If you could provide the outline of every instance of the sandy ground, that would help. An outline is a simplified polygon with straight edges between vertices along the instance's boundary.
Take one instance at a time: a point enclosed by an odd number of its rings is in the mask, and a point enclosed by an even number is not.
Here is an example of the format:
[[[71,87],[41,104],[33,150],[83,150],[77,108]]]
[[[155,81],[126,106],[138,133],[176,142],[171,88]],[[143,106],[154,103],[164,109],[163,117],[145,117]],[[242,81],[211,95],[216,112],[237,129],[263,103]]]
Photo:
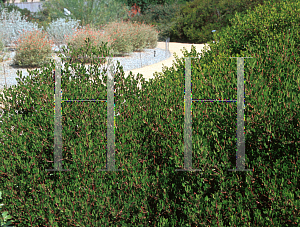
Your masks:
[[[169,50],[171,53],[171,57],[167,59],[152,65],[147,66],[140,68],[128,71],[125,71],[125,77],[127,78],[131,71],[134,76],[135,79],[138,73],[142,74],[146,81],[149,81],[150,78],[154,78],[153,74],[156,72],[160,73],[164,72],[163,71],[164,66],[170,68],[176,60],[174,56],[175,52],[178,57],[179,58],[184,57],[183,53],[182,52],[184,48],[189,52],[191,51],[191,46],[194,45],[196,49],[196,51],[201,53],[203,50],[205,45],[209,51],[210,49],[208,45],[209,44],[193,44],[185,43],[169,42]],[[164,42],[158,42],[157,44],[157,48],[166,49],[166,43]],[[138,87],[141,88],[140,84],[139,82]],[[106,68],[107,64],[105,64]]]
[[[169,49],[171,53],[171,57],[165,60],[155,64],[147,66],[137,69],[131,70],[135,77],[138,73],[142,74],[146,81],[149,81],[150,78],[154,78],[153,74],[156,72],[161,73],[159,72],[163,72],[163,70],[164,66],[169,67],[167,68],[172,67],[173,63],[176,62],[174,55],[175,52],[178,57],[179,58],[184,57],[183,53],[182,52],[184,48],[189,52],[191,51],[191,46],[194,45],[196,48],[197,52],[201,53],[205,45],[205,44],[188,44],[182,43],[170,42],[169,45]],[[165,49],[165,42],[158,42],[157,48]],[[129,75],[130,71],[126,71],[125,74],[126,78]],[[208,50],[209,49],[209,45],[206,45]]]

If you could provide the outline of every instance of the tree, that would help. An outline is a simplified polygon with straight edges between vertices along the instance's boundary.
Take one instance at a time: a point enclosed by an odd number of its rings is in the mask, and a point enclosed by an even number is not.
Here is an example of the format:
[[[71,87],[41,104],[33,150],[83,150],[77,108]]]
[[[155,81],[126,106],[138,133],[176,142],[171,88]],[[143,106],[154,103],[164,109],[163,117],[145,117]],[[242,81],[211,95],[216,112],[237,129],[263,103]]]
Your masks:
[[[129,18],[128,13],[130,11],[130,7],[126,6],[121,0],[53,0],[47,1],[43,4],[43,9],[48,9],[51,19],[62,18],[68,18],[76,20],[80,20],[80,26],[84,26],[88,24],[95,26],[102,26],[110,22],[117,21],[119,22],[121,19],[125,20]],[[70,11],[71,15],[64,15],[64,8]]]

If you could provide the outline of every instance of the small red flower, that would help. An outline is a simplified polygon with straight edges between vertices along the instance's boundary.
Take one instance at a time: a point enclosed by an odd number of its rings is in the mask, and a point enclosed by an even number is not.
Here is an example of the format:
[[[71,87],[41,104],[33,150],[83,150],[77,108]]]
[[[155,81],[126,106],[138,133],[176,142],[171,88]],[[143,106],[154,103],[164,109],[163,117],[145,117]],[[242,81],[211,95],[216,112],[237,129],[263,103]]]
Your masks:
[[[128,15],[131,17],[135,16],[136,14],[140,15],[140,7],[136,5],[136,3],[131,7],[131,11],[129,11]]]

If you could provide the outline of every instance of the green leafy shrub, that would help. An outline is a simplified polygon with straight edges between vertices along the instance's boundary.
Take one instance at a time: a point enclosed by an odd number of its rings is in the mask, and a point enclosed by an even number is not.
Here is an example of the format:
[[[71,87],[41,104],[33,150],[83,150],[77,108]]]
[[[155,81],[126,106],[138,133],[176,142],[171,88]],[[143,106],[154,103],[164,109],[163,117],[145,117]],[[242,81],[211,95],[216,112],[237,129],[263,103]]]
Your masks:
[[[7,221],[12,218],[10,215],[9,216],[7,211],[2,213],[1,212],[2,206],[5,204],[0,204],[0,226],[3,227],[7,227],[11,226],[12,222],[11,221]],[[0,202],[2,199],[2,193],[0,190]]]
[[[236,12],[245,12],[247,8],[253,10],[256,5],[262,4],[266,1],[262,0],[253,0],[255,1],[241,0],[222,1],[218,0],[196,0],[186,4],[185,6],[181,7],[180,12],[176,16],[176,20],[171,28],[171,41],[176,42],[202,43],[206,43],[212,40],[212,30],[219,30],[228,26],[231,26],[230,19],[234,17]]]
[[[139,51],[145,48],[155,48],[157,45],[157,40],[158,32],[151,27],[143,24],[127,22],[119,22],[121,23],[113,22],[108,24],[101,29],[94,26],[91,29],[89,25],[81,29],[79,29],[70,37],[66,36],[68,44],[76,49],[83,46],[86,38],[88,37],[91,41],[92,45],[101,46],[103,42],[108,42],[108,45],[111,47],[113,56],[122,56],[126,53],[134,51]],[[92,60],[87,58],[88,62]],[[102,29],[106,32],[104,34]]]
[[[47,1],[43,4],[43,8],[46,9],[48,14],[50,18],[55,19],[60,18],[64,18],[68,17],[75,20],[80,20],[80,26],[83,27],[89,24],[95,26],[102,26],[111,22],[119,22],[129,17],[128,16],[129,7],[126,7],[122,1],[118,0],[94,1],[74,0],[66,1],[52,0],[54,1]],[[64,15],[64,8],[70,9],[71,15]]]
[[[155,48],[157,45],[158,30],[157,32],[152,26],[138,23],[124,22],[123,21],[119,23],[117,22],[113,22],[106,25],[103,28],[106,34],[113,40],[112,44],[112,48],[115,55],[127,53],[137,50],[140,50],[146,48]]]
[[[120,111],[121,116],[115,116],[115,167],[124,171],[105,172],[96,171],[105,168],[107,147],[107,107],[105,102],[62,102],[62,156],[63,168],[71,171],[45,172],[49,167],[53,168],[54,146],[53,89],[55,85],[53,79],[54,61],[45,66],[43,71],[25,78],[20,76],[18,85],[5,89],[1,99],[8,103],[4,110],[0,136],[0,189],[3,193],[4,211],[11,215],[18,226],[102,226],[109,225],[131,226],[133,222],[137,226],[254,226],[290,226],[296,226],[299,222],[299,158],[300,144],[299,65],[299,0],[263,5],[246,14],[236,14],[231,27],[218,32],[219,43],[210,44],[210,52],[206,48],[200,55],[193,46],[191,51],[183,51],[184,57],[180,59],[175,55],[176,62],[145,83],[140,74],[124,78],[124,73],[119,66],[114,76],[115,108]],[[192,108],[193,169],[199,169],[204,172],[174,171],[185,167],[184,135],[185,111],[184,91],[187,71],[185,61],[186,57],[196,57],[191,60],[192,99],[232,100],[237,98],[237,61],[229,57],[253,57],[244,59],[245,107],[244,111],[245,157],[245,168],[254,171],[227,171],[236,167],[236,147],[237,109],[234,102],[194,102]],[[66,67],[61,72],[62,100],[97,100],[106,98],[109,74],[105,68],[101,76],[97,74],[98,60],[89,73],[78,65],[70,65],[76,70],[74,78]],[[238,43],[243,34],[249,35],[258,29],[252,25],[271,24],[272,19],[279,21],[289,20],[286,27],[282,26],[267,27],[252,43],[244,36],[245,43]],[[101,52],[93,49],[91,55],[99,56]],[[84,48],[89,49],[85,46],[77,52],[78,56]],[[89,80],[92,75],[94,79],[93,84]],[[242,33],[251,28],[249,34]],[[138,89],[139,81],[142,86]],[[122,105],[126,97],[126,104]]]
[[[216,24],[212,25],[211,23],[215,21],[217,16],[213,14],[214,6],[218,0],[213,1],[201,0],[195,0],[182,7],[179,13],[178,12],[176,18],[176,22],[171,28],[171,40],[173,41],[175,40],[181,42],[186,42],[186,41],[194,43],[205,43],[204,39],[205,40],[211,35],[211,31],[214,27],[217,31],[220,25]]]
[[[167,37],[170,37],[170,28],[174,23],[176,13],[180,8],[180,4],[176,2],[170,5],[166,4],[162,5],[150,5],[146,11],[142,14],[140,15],[136,15],[130,19],[131,22],[135,21],[136,22],[142,22],[149,25],[154,25],[155,29],[160,32],[158,37],[158,41],[165,41]]]
[[[177,2],[177,3],[181,4],[182,3],[193,1],[193,0],[159,0],[127,0],[127,6],[131,7],[132,6],[135,4],[140,7],[141,11],[141,14],[144,14],[147,10],[149,6],[158,5],[164,5],[166,4],[171,5]]]
[[[128,19],[129,18],[128,11],[131,9],[119,0],[108,0],[106,1],[105,1],[103,6],[98,10],[94,11],[96,15],[91,24],[93,24],[97,26],[102,26],[115,22],[120,23],[124,20]]]
[[[90,48],[93,47],[97,47],[102,48],[104,42],[109,36],[104,37],[102,33],[93,29],[90,29],[88,25],[85,29],[80,29],[74,33],[71,37],[66,37],[68,41],[67,40],[68,45],[67,45],[70,50],[67,56],[72,58],[70,59],[76,63],[80,62],[84,64],[87,63],[91,63],[93,59],[89,58],[90,54]],[[89,40],[91,46],[83,51],[78,51],[87,45],[85,45],[85,44],[87,40]],[[73,54],[78,52],[81,53],[86,52],[86,53],[87,54],[78,56]],[[105,59],[100,59],[101,64],[106,63]],[[110,47],[111,45],[112,41],[108,41],[110,42],[107,42]],[[78,57],[84,58],[82,59],[78,59]],[[70,55],[69,56],[70,53],[74,53]],[[109,37],[108,40],[110,40]]]
[[[33,16],[35,19],[36,23],[38,23],[38,25],[40,28],[43,27],[45,28],[48,27],[51,22],[51,19],[48,14],[45,13],[45,15],[41,13],[45,12],[44,11],[43,9],[40,13],[40,11],[36,12]]]
[[[4,49],[4,46],[3,39],[0,33],[0,51],[1,53]]]
[[[9,97],[7,96],[16,97],[12,93],[17,92],[19,97],[26,95],[31,106],[29,106],[23,102],[26,100],[16,100],[11,103],[3,102],[7,104],[4,111],[3,118],[8,114],[7,109],[10,113],[14,109],[18,110],[21,115],[17,116],[16,116],[24,125],[17,129],[23,136],[27,135],[31,129],[27,128],[28,123],[32,121],[28,119],[33,117],[32,113],[36,113],[34,110],[30,99],[40,99],[41,102],[35,102],[34,106],[38,109],[40,108],[42,103],[46,102],[44,108],[49,110],[52,109],[49,113],[47,110],[47,115],[50,116],[53,111],[53,94],[51,95],[53,91],[54,82],[52,72],[53,74],[54,64],[52,60],[49,65],[44,65],[43,70],[38,76],[36,71],[31,71],[29,77],[26,77],[26,81],[19,83],[21,84],[17,85],[22,87],[16,89],[10,88],[7,90],[4,90],[4,96]],[[70,71],[66,66],[66,70],[62,70],[62,87],[64,91],[64,95],[71,97],[77,97],[79,96],[83,98],[88,94],[88,98],[93,99],[99,99],[95,97],[105,97],[105,92],[106,90],[103,84],[101,78],[97,77],[93,84],[93,89],[97,89],[98,95],[94,94],[94,97],[90,96],[91,94],[91,90],[88,73],[84,72],[83,68],[77,67],[80,65],[73,64],[72,60],[70,63],[71,68],[75,68],[75,76],[69,82]],[[135,84],[129,83],[126,79],[126,86],[125,86],[123,85],[124,81],[124,72],[119,72],[120,64],[118,67],[115,82],[120,85],[115,86],[117,94],[115,95],[116,104],[120,106],[120,101],[124,101],[124,96],[122,99],[121,95],[125,94],[126,87]],[[18,181],[21,183],[13,184],[13,191],[21,189],[21,193],[25,193],[23,198],[38,198],[29,191],[31,187],[23,185],[22,181]],[[50,156],[45,159],[50,159],[51,155],[52,146],[43,148],[39,145],[38,151],[33,151],[35,146],[30,142],[28,151],[32,152],[36,152],[44,158],[47,156]],[[7,191],[3,190],[7,181],[1,176],[0,180],[1,182],[1,191],[4,191],[4,203],[13,205],[13,201],[9,201],[7,200],[10,195]],[[83,47],[85,48],[80,48],[75,56],[78,56],[82,54],[84,49],[91,49],[94,56],[101,56],[102,51],[97,49],[88,47]],[[53,136],[53,132],[51,136],[51,130],[45,130],[43,125],[41,130],[38,136],[42,136],[50,140]],[[23,219],[23,212],[13,215],[14,219],[17,220],[15,223],[19,222],[20,225],[27,223],[27,221]],[[45,123],[50,126],[53,122],[53,117],[46,118],[46,122],[42,120],[43,116],[38,118],[42,121],[38,123],[38,124],[42,123],[44,125]],[[0,133],[1,142],[0,148],[6,150],[5,146],[6,146],[8,141],[3,138],[3,134]],[[20,157],[22,156],[26,159],[21,153],[23,149],[28,150],[22,146],[18,148],[20,152],[16,152],[13,148],[9,153],[13,152],[15,154]],[[35,217],[34,223],[38,225],[44,222],[44,218],[39,217]],[[38,185],[38,187],[42,187],[47,185],[49,183],[43,182],[44,175],[40,180],[42,180]],[[94,62],[92,71],[94,72],[98,71],[99,64],[95,63]],[[5,127],[9,125],[1,124],[1,131],[10,131]],[[131,103],[136,103],[137,100],[133,100],[127,99],[127,105]],[[105,142],[99,140],[97,147],[99,145],[105,147]],[[74,117],[73,121],[78,118],[77,114],[84,116],[77,111],[77,113]],[[69,180],[75,184],[76,178],[72,177]],[[40,88],[41,93],[37,94],[33,91]],[[5,123],[17,125],[14,120]],[[74,138],[74,132],[70,134],[68,132],[70,138]],[[50,217],[45,220],[52,223],[53,221]],[[81,89],[76,89],[77,85],[81,84]],[[136,89],[129,91],[134,93],[138,89],[136,85]],[[12,208],[8,205],[4,207],[9,210]],[[18,170],[20,169],[14,171],[19,172],[19,176],[24,175]],[[48,171],[45,176],[51,176]],[[106,77],[104,77],[104,84],[106,84]],[[68,118],[70,120],[66,120],[70,123],[73,120]],[[40,162],[38,169],[42,167]],[[107,70],[103,71],[102,78],[104,74]],[[13,92],[8,95],[7,91]],[[20,116],[23,115],[24,123],[21,119],[23,118]],[[122,75],[122,81],[120,80],[120,75]],[[104,116],[101,116],[101,120],[105,118]],[[108,52],[104,54],[108,57]],[[45,99],[41,99],[41,94]],[[83,108],[78,106],[78,110]],[[92,119],[93,118],[97,117],[91,115]],[[82,130],[80,128],[79,131],[75,130],[78,132]],[[31,202],[27,201],[29,205]],[[44,145],[48,144],[47,141]],[[72,123],[72,129],[74,126]],[[104,111],[101,115],[106,112]],[[18,188],[15,186],[19,185]],[[67,66],[67,61],[65,65]],[[23,135],[21,132],[23,130]],[[42,210],[45,208],[43,206]],[[63,55],[60,55],[61,58]],[[20,73],[17,74],[20,76]],[[19,81],[19,78],[16,80]],[[35,73],[35,75],[31,74]],[[76,109],[70,108],[74,110]],[[76,154],[80,154],[80,152]],[[33,96],[38,95],[35,97]],[[13,131],[10,132],[14,133]],[[84,223],[81,224],[85,225]],[[89,75],[92,76],[92,74]],[[66,91],[69,90],[69,92]],[[95,136],[95,134],[92,135]],[[53,143],[53,137],[52,140]]]
[[[70,64],[79,63],[83,64],[88,63],[94,63],[93,53],[98,52],[99,55],[97,57],[110,55],[109,54],[110,50],[109,52],[110,47],[108,42],[103,42],[102,40],[100,45],[98,39],[97,43],[98,42],[96,45],[95,39],[91,39],[89,35],[84,37],[84,43],[86,44],[80,45],[81,44],[74,45],[74,41],[72,45],[72,43],[68,43],[69,50],[67,50],[64,46],[62,51],[66,54],[64,55],[58,55],[61,57],[66,57],[64,56],[70,57],[65,60],[66,62]],[[98,64],[102,65],[103,64],[107,62],[105,58],[102,58],[98,60]],[[78,41],[81,42],[81,40],[77,38]]]
[[[52,52],[51,48],[51,44],[53,44],[53,42],[47,38],[45,32],[35,31],[33,32],[27,32],[22,34],[17,42],[18,42],[16,53],[14,59],[14,64],[23,67],[41,67],[41,65],[48,61],[49,62],[48,56],[49,57],[51,57]]]
[[[2,37],[0,34],[0,62],[3,62],[5,58],[5,55],[4,50],[5,48]]]
[[[284,33],[286,34],[293,30],[297,31],[299,24],[296,23],[299,19],[298,16],[296,17],[295,11],[290,11],[290,5],[284,2],[280,6],[280,10],[274,6],[268,9],[268,13],[273,16],[265,17],[262,24],[261,18],[256,17],[252,18],[247,18],[247,15],[251,13],[253,10],[248,10],[246,11],[248,14],[237,14],[235,18],[231,20],[232,26],[221,30],[215,33],[213,39],[216,40],[222,40],[222,44],[214,45],[210,42],[209,43],[212,49],[216,47],[221,48],[230,49],[233,55],[240,54],[248,49],[247,44],[248,44],[253,48],[259,49],[262,44],[258,44],[263,40],[266,40],[276,37],[275,40],[281,42],[279,37]],[[295,40],[296,50],[299,54],[299,35],[292,36]],[[262,11],[265,10],[264,6],[257,9],[257,14],[264,14],[267,13]],[[264,41],[263,46],[271,46],[265,41]],[[274,4],[277,1],[269,1]],[[293,2],[297,2],[297,0],[293,0]],[[270,4],[266,3],[267,7]],[[229,35],[223,35],[225,34],[231,34]],[[235,30],[234,28],[239,28]]]
[[[64,18],[57,16],[53,16],[55,15],[51,14],[49,8],[48,8],[43,5],[43,8],[40,10],[31,14],[31,18],[33,19],[28,18],[28,21],[32,21],[33,20],[37,23],[39,28],[45,28],[49,27],[50,24],[54,21],[60,20],[61,19],[65,19],[67,23],[68,21],[69,23],[69,18]]]

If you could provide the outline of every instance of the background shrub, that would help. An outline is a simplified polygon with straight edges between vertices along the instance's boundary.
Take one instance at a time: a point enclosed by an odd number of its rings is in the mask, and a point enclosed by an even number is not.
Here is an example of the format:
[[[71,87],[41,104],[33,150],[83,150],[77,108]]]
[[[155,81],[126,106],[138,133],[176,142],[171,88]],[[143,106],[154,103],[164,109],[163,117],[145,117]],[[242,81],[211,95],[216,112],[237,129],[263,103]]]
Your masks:
[[[36,30],[38,31],[28,32],[24,32],[20,37],[18,41],[18,45],[16,50],[16,54],[14,58],[14,64],[21,66],[28,67],[40,67],[45,63],[50,61],[51,60],[46,57],[51,57],[52,49],[51,51],[51,46],[52,42],[48,40],[48,38],[45,32]]]
[[[202,43],[206,43],[214,38],[213,37],[212,30],[219,30],[228,26],[231,26],[230,19],[234,17],[236,13],[241,12],[245,12],[247,9],[252,10],[259,4],[263,5],[266,0],[255,0],[251,1],[245,0],[230,0],[226,1],[218,0],[196,0],[186,4],[185,6],[181,7],[180,11],[176,16],[176,20],[174,24],[171,28],[171,41],[174,42]]]
[[[71,37],[77,29],[77,28],[81,27],[79,25],[80,21],[76,20],[72,20],[72,19],[67,21],[65,18],[61,18],[55,21],[52,21],[46,29],[46,31],[48,35],[55,43],[57,45],[61,44],[66,43],[66,36],[67,36]]]
[[[112,44],[112,49],[114,50],[114,54],[122,54],[131,52],[137,49],[141,49],[144,47],[155,48],[157,44],[157,39],[158,33],[155,29],[150,26],[144,24],[125,22],[118,23],[116,22],[112,22],[103,27],[107,34],[109,34],[114,41]]]
[[[147,11],[147,10],[150,5],[166,5],[164,4],[170,5],[176,3],[176,2],[180,4],[187,2],[194,1],[192,0],[179,0],[181,1],[175,0],[127,0],[126,3],[126,5],[130,7],[134,5],[135,4],[140,7],[142,15],[143,14]]]
[[[68,17],[75,20],[80,20],[80,26],[82,27],[88,24],[92,26],[102,26],[110,22],[115,22],[115,21],[119,22],[124,19],[128,18],[128,14],[129,8],[122,1],[118,0],[102,0],[98,1],[82,0],[51,0],[53,1],[48,1],[43,4],[43,8],[47,9],[48,12],[51,18],[66,18]],[[67,8],[72,14],[67,16],[64,13],[64,8]],[[87,5],[84,4],[87,2]]]
[[[42,10],[32,13],[32,17],[36,23],[37,23],[39,28],[47,28],[51,22],[57,20],[62,19],[61,17],[57,16],[55,16],[52,14],[51,14],[49,9],[43,6]],[[67,19],[66,20],[67,23],[69,20],[69,18],[64,18],[63,16],[63,19]],[[30,19],[27,21],[33,22]]]
[[[13,4],[6,4],[8,5],[4,4],[1,0],[0,4],[0,8],[3,10],[4,8],[7,9],[8,14],[9,13],[13,11],[17,11],[20,12],[22,18],[23,17],[27,19],[25,20],[31,20],[33,19],[31,13],[32,12],[27,9],[26,8],[22,9],[17,6]]]
[[[148,7],[143,14],[137,15],[136,15],[130,19],[131,22],[135,21],[138,22],[142,22],[149,25],[154,25],[156,30],[160,32],[158,36],[158,41],[165,41],[167,37],[170,37],[170,27],[176,22],[174,22],[176,18],[176,13],[180,10],[180,6],[185,4],[185,2],[181,3],[179,1],[175,1],[177,2],[171,4],[167,3],[163,5],[149,5]]]
[[[4,44],[4,46],[8,46],[7,45],[12,43],[12,42],[16,43],[21,33],[24,32],[31,31],[35,29],[40,31],[43,29],[39,29],[36,23],[27,22],[26,19],[22,18],[20,12],[18,11],[13,10],[9,13],[8,13],[6,8],[5,8],[1,11],[0,22],[0,32],[3,38]]]
[[[3,39],[2,35],[0,33],[0,51],[1,53],[4,49],[4,46]]]
[[[260,48],[261,44],[257,44],[262,40],[267,40],[272,37],[276,37],[278,40],[278,33],[286,33],[292,30],[298,32],[298,35],[295,35],[294,38],[296,40],[295,45],[297,46],[296,50],[299,51],[300,36],[299,33],[299,23],[300,19],[299,15],[296,10],[290,12],[290,8],[289,4],[283,3],[280,5],[280,9],[273,7],[268,8],[268,12],[271,16],[264,18],[263,24],[260,18],[257,17],[253,18],[249,18],[246,16],[252,12],[250,9],[243,13],[238,13],[234,18],[230,19],[231,26],[223,29],[215,33],[213,39],[216,40],[222,40],[223,48],[230,49],[233,55],[237,54],[241,54],[242,52],[247,50],[247,44],[254,48]],[[262,12],[263,7],[257,7],[257,12],[263,15],[266,12]],[[266,5],[277,2],[276,0],[272,0],[267,2],[266,1]],[[237,27],[240,29],[236,30],[232,29],[231,27]],[[213,48],[218,46],[220,48],[221,45],[213,45]],[[291,2],[298,2],[298,0],[291,0]],[[230,29],[230,36],[223,34],[228,34]],[[267,42],[265,42],[264,46],[268,46]]]
[[[88,26],[81,29],[79,29],[70,36],[70,37],[66,36],[66,43],[69,49],[71,49],[75,50],[75,52],[84,47],[85,48],[91,48],[99,46],[100,47],[105,40],[101,31],[98,31],[94,29],[90,29],[89,26]],[[91,63],[92,59],[87,56],[80,55],[78,56],[72,54],[71,57],[73,57],[69,60],[76,62],[87,63]],[[87,47],[86,44],[86,40],[89,39],[91,44]],[[74,60],[75,57],[84,57],[84,59],[78,59]],[[84,51],[89,52],[90,50],[91,49],[87,49]],[[108,41],[109,45],[111,45],[111,41]],[[101,62],[106,59],[100,59]]]
[[[12,12],[12,11],[19,12],[20,12],[21,19],[22,18],[23,18],[28,22],[34,23],[36,22],[39,28],[42,28],[42,23],[40,23],[39,19],[35,17],[35,13],[33,13],[29,10],[25,8],[23,9],[19,8],[17,5],[11,4],[4,4],[1,0],[0,3],[0,11],[3,11],[1,10],[6,9],[6,11],[8,14]]]

